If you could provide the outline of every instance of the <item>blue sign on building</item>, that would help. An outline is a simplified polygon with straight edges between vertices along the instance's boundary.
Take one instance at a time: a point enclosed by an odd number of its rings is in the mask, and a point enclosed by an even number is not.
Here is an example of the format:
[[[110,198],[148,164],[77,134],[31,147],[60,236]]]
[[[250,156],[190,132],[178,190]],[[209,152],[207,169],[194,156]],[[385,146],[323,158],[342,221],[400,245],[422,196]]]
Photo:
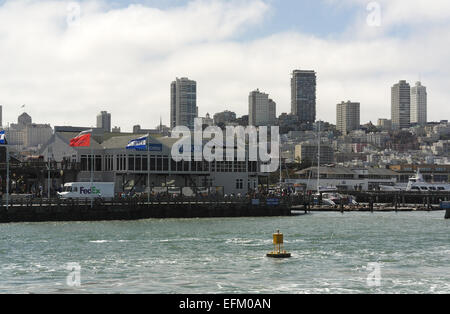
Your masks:
[[[274,198],[272,199],[267,199],[266,201],[267,205],[272,206],[278,206],[279,204],[279,199]]]

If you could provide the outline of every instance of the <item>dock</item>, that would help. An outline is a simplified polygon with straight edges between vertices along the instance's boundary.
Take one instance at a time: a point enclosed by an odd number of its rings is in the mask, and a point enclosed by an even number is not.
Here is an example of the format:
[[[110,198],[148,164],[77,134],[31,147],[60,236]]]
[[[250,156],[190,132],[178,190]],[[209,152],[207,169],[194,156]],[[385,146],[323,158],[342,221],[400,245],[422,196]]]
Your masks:
[[[0,223],[27,222],[82,221],[134,220],[149,219],[186,218],[264,217],[285,216],[291,216],[291,206],[282,201],[276,202],[271,199],[259,198],[257,204],[247,199],[236,199],[232,200],[220,199],[189,199],[185,198],[171,199],[164,198],[154,199],[150,202],[142,199],[130,198],[126,199],[103,200],[95,199],[92,208],[90,199],[76,200],[46,199],[22,200],[11,203],[8,209],[3,205],[0,209]]]
[[[321,199],[309,194],[292,195],[280,197],[276,196],[216,197],[166,197],[152,197],[149,202],[147,197],[133,198],[118,198],[110,200],[95,199],[91,206],[91,199],[75,199],[65,200],[56,198],[48,200],[43,198],[33,199],[29,198],[12,200],[7,209],[4,203],[0,208],[0,223],[23,222],[72,221],[134,220],[146,219],[185,218],[265,217],[288,216],[296,216],[301,213],[324,212],[402,212],[446,210],[441,205],[450,201],[450,193],[438,192],[434,193],[386,192],[341,192],[344,196],[340,203],[334,206],[327,206],[321,203]],[[346,203],[348,196],[352,196],[357,200],[358,204],[350,204]],[[447,209],[446,217],[450,217],[450,210]]]

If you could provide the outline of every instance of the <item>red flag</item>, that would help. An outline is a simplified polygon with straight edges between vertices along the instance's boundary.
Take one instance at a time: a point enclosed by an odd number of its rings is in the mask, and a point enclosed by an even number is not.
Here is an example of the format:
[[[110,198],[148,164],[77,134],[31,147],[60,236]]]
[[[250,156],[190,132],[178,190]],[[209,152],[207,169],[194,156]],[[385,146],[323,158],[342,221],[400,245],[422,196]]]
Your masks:
[[[87,131],[80,133],[78,136],[70,140],[70,146],[73,147],[88,147],[90,146],[91,134],[92,131]]]

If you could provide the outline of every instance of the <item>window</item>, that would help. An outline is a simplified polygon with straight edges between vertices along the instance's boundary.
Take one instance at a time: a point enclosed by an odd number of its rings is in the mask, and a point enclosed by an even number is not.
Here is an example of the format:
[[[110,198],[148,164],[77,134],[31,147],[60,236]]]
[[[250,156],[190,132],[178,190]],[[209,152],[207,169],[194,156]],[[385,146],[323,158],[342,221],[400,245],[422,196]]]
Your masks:
[[[142,166],[141,161],[142,163],[142,157],[138,155],[139,156],[136,156],[135,170],[137,171],[141,171],[142,170]]]
[[[156,156],[151,156],[150,159],[150,171],[155,171],[156,169]]]
[[[243,179],[237,179],[236,182],[236,189],[238,190],[242,190],[243,188]]]
[[[133,155],[128,155],[128,170],[133,171],[135,170],[135,156]]]
[[[162,156],[157,156],[157,165],[156,170],[159,171],[163,171],[163,169]]]

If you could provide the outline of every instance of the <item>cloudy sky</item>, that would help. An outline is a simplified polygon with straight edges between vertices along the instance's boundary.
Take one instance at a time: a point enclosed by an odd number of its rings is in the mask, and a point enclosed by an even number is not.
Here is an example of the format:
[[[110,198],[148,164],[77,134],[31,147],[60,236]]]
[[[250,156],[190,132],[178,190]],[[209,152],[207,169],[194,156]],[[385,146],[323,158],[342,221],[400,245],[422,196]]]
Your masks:
[[[295,69],[316,70],[318,74],[318,118],[335,123],[335,103],[348,100],[361,102],[361,122],[390,117],[390,87],[402,78],[413,84],[420,79],[428,88],[429,120],[450,119],[450,1],[446,0],[314,0],[118,0],[112,1],[0,0],[0,103],[3,107],[3,124],[15,122],[23,104],[35,122],[56,125],[95,126],[95,115],[104,109],[112,113],[112,124],[128,132],[136,123],[148,129],[158,124],[160,117],[168,125],[171,81],[178,77],[188,77],[198,82],[198,103],[200,115],[229,109],[240,115],[247,114],[249,92],[257,88],[269,94],[277,102],[277,114],[290,111],[290,73]]]

